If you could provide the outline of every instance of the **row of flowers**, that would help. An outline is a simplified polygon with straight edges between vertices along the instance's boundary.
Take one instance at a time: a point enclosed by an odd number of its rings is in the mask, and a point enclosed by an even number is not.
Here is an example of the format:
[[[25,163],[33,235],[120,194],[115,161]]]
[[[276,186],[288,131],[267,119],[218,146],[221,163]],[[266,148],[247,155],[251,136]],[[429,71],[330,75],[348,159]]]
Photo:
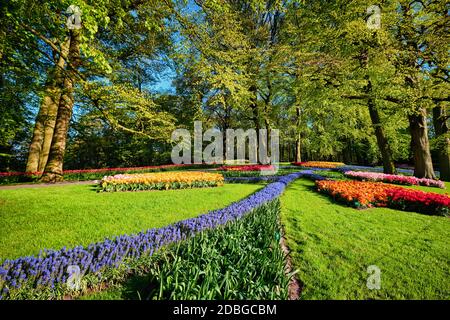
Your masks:
[[[276,168],[272,165],[234,165],[232,166],[224,166],[217,168],[217,170],[224,171],[272,171]]]
[[[308,161],[304,162],[297,162],[291,163],[296,166],[315,168],[331,168],[329,169],[340,167],[345,165],[344,163],[340,162],[334,162],[316,161]]]
[[[411,185],[417,185],[428,186],[432,187],[445,188],[444,182],[437,180],[430,179],[424,178],[419,178],[412,176],[396,175],[371,172],[352,171],[348,171],[344,173],[348,177],[365,181],[376,181],[396,184]]]
[[[344,181],[323,180],[321,181],[316,181],[316,186],[318,191],[330,195],[336,200],[358,208],[379,207],[388,207],[402,210],[422,213],[432,215],[441,215],[445,216],[449,214],[450,206],[450,196],[406,188],[378,182]]]
[[[283,176],[279,175],[281,176],[273,175],[269,175],[267,176],[253,176],[245,177],[247,176],[241,177],[225,177],[225,182],[230,183],[254,183],[272,181],[276,181]]]
[[[338,171],[344,173],[350,171],[361,171],[376,172],[383,173],[384,170],[383,167],[360,166],[358,166],[360,165],[343,165],[345,166],[338,167],[333,170]],[[397,167],[396,169],[397,173],[398,173],[411,176],[414,175],[414,170],[405,168]],[[435,171],[435,174],[439,177],[440,174],[439,171]]]
[[[174,171],[176,172],[163,172],[136,174],[120,174],[112,176],[105,176],[100,182],[100,191],[112,192],[119,191],[159,190],[192,188],[211,187],[222,186],[224,182],[224,178],[220,173],[193,172]]]
[[[189,166],[193,166],[189,164],[168,164],[166,165],[152,166],[130,167],[105,168],[95,169],[91,169],[69,170],[64,170],[64,174],[69,174],[92,173],[99,173],[115,171],[121,171],[125,172],[130,171],[155,170],[164,169],[184,167]],[[44,172],[0,172],[0,177],[23,176],[33,176],[40,175]]]
[[[183,240],[199,232],[217,227],[240,218],[254,209],[280,196],[287,184],[299,177],[302,173],[295,173],[278,178],[277,182],[270,183],[261,190],[244,199],[234,203],[222,209],[217,210],[158,229],[153,229],[130,235],[123,235],[84,247],[80,246],[70,249],[64,248],[60,250],[45,250],[37,256],[22,257],[14,260],[5,260],[0,266],[0,296],[7,296],[10,289],[16,289],[25,285],[33,287],[52,288],[57,284],[65,284],[69,277],[68,266],[79,266],[82,275],[91,274],[101,274],[102,270],[109,267],[118,267],[126,258],[137,259],[143,256],[149,256],[163,246]]]

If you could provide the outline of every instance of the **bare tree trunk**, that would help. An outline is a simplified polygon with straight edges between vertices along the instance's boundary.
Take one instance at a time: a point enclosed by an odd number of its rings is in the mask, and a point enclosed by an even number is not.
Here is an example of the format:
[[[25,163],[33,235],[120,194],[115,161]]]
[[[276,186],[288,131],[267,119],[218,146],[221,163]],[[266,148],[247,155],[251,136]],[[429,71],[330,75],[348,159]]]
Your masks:
[[[45,91],[36,121],[32,139],[30,145],[26,168],[26,172],[43,172],[46,164],[51,144],[61,92],[61,87],[63,84],[63,71],[67,57],[69,46],[69,40],[68,38],[62,46],[61,54],[53,71],[50,72]]]
[[[411,141],[415,167],[414,174],[416,177],[423,178],[427,178],[434,179],[436,178],[434,173],[429,143],[428,135],[428,131],[426,119],[426,109],[422,107],[419,109],[419,113],[409,115],[409,120],[411,137],[412,141]]]
[[[449,134],[450,130],[447,121],[447,116],[444,108],[440,106],[433,107],[433,121],[436,137],[438,140],[438,146],[437,150],[439,162],[440,172],[440,179],[446,181],[450,181],[450,139]]]
[[[63,180],[63,163],[66,145],[67,135],[73,107],[74,103],[73,92],[74,84],[76,77],[76,71],[68,68],[64,80],[64,87],[61,96],[57,115],[55,128],[53,134],[49,157],[42,177],[42,181],[49,182],[54,182]],[[69,60],[74,68],[79,65],[79,56],[80,50],[79,46],[80,42],[80,34],[78,30],[72,30],[70,38],[69,55]]]

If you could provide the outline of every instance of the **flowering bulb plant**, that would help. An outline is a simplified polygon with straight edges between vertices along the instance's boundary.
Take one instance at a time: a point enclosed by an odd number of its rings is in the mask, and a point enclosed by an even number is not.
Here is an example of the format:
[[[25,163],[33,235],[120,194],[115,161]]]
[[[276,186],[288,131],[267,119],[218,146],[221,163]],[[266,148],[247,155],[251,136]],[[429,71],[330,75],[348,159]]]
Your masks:
[[[406,188],[378,182],[342,181],[323,180],[316,182],[317,191],[330,195],[338,201],[343,202],[355,207],[362,208],[375,207],[388,207],[408,211],[412,211],[432,215],[448,215],[450,208],[450,196]]]
[[[177,189],[190,188],[213,187],[223,185],[224,179],[222,175],[218,173],[192,172],[186,172],[178,171],[176,172],[163,172],[136,174],[122,174],[104,177],[100,182],[100,191],[113,192],[118,191],[158,190]]]
[[[387,198],[386,189],[393,187],[383,183],[351,181],[343,181],[324,180],[316,182],[317,191],[331,195],[336,200],[350,204],[356,207],[372,207],[386,202]]]
[[[164,246],[184,240],[200,232],[221,226],[241,218],[253,210],[279,197],[289,183],[295,179],[300,177],[302,173],[295,173],[281,177],[275,182],[269,184],[259,191],[242,200],[233,203],[225,208],[211,211],[194,218],[186,219],[162,228],[145,230],[136,234],[122,235],[86,246],[78,246],[74,248],[63,248],[59,250],[44,250],[37,256],[31,256],[23,257],[12,260],[3,260],[0,265],[0,299],[8,294],[11,289],[16,290],[24,286],[35,288],[50,288],[66,283],[69,277],[68,266],[79,266],[81,275],[101,275],[106,268],[116,268],[123,264],[126,259],[131,259],[135,260],[145,256],[150,256],[160,248]]]
[[[218,168],[217,170],[224,171],[265,171],[263,170],[271,171],[275,169],[273,165],[235,165],[231,166],[223,166]]]
[[[335,162],[315,161],[308,161],[306,162],[297,162],[291,163],[294,165],[303,167],[320,168],[331,168],[329,169],[336,168],[342,166],[346,165],[345,164],[341,162]]]
[[[88,169],[68,170],[64,170],[64,174],[69,174],[90,173],[104,173],[114,171],[121,171],[125,172],[130,171],[155,170],[160,169],[174,168],[190,166],[186,164],[169,164],[167,165],[152,166],[130,167],[104,168],[94,169]],[[17,172],[11,171],[13,172],[0,172],[0,177],[17,176],[24,175],[29,176],[40,175],[44,172]]]
[[[360,180],[367,181],[377,181],[390,183],[394,184],[413,185],[417,185],[428,186],[432,187],[445,188],[445,185],[443,181],[424,178],[419,178],[412,176],[397,175],[371,172],[349,171],[344,174],[348,177]]]

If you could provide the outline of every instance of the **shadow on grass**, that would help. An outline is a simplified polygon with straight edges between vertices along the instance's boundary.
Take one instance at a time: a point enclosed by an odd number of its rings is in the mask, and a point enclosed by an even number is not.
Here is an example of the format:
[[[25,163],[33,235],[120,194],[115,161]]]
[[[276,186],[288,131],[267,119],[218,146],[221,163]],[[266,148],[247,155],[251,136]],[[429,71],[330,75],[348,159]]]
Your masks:
[[[155,281],[152,281],[152,276],[147,274],[145,275],[134,275],[127,279],[125,283],[123,283],[122,292],[122,298],[126,300],[145,300],[149,299],[150,295],[157,289],[158,285]]]

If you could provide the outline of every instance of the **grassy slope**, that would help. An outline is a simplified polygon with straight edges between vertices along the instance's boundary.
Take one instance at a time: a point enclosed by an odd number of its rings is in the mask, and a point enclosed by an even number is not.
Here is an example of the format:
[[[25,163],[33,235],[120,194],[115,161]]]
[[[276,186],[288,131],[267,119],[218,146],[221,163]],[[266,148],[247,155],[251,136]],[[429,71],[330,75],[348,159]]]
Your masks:
[[[36,254],[43,248],[53,248],[58,249],[64,246],[86,245],[92,242],[103,240],[105,237],[137,232],[150,228],[161,227],[180,220],[196,216],[207,211],[220,208],[243,198],[259,189],[262,185],[240,184],[228,184],[215,188],[134,192],[98,193],[89,185],[55,186],[36,189],[29,188],[10,190],[0,190],[0,259]]]
[[[300,270],[299,277],[304,284],[302,299],[415,299],[450,298],[450,293],[450,219],[382,208],[371,209],[362,211],[333,203],[331,199],[312,190],[313,182],[301,179],[290,185],[282,198],[282,218],[295,267]],[[381,290],[369,290],[366,286],[368,274],[366,270],[369,265],[377,265],[381,270]],[[436,188],[426,188],[420,187],[423,191],[446,192]]]

